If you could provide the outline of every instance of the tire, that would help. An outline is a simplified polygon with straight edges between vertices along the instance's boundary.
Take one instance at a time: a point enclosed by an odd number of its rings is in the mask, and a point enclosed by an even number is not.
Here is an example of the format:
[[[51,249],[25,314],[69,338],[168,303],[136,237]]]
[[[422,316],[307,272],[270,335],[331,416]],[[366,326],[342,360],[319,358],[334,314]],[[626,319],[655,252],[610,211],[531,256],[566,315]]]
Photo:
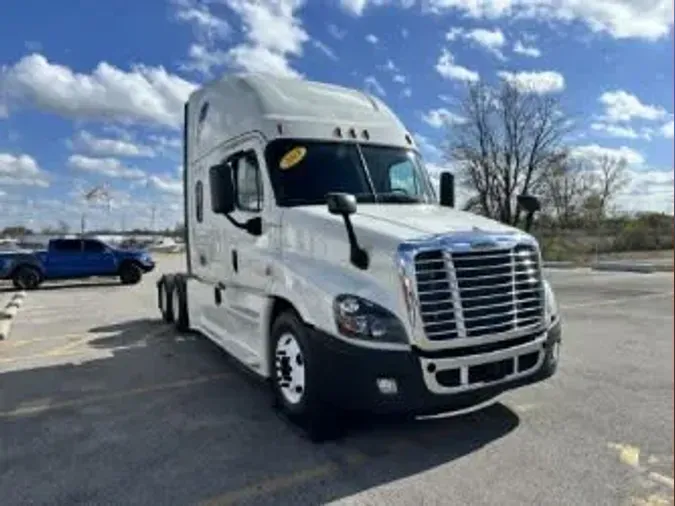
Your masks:
[[[164,279],[158,283],[158,303],[162,319],[166,323],[173,323],[174,317],[172,310],[172,301],[171,301],[173,294],[171,290],[169,290],[169,283]]]
[[[39,287],[42,281],[42,277],[40,272],[37,268],[30,266],[19,266],[14,272],[12,276],[12,281],[15,288],[21,290],[33,290]]]
[[[176,280],[172,293],[172,312],[177,330],[184,332],[189,330],[189,317],[187,303],[187,294],[183,280]]]
[[[142,278],[143,274],[141,269],[138,265],[131,263],[126,263],[121,266],[119,274],[120,279],[122,284],[129,285],[136,284],[140,282]]]
[[[275,407],[280,410],[285,417],[305,430],[313,442],[320,442],[334,438],[340,431],[336,420],[337,410],[321,401],[322,395],[318,381],[319,364],[315,363],[305,326],[297,315],[291,311],[285,311],[278,316],[272,325],[270,354],[271,371],[270,378]]]

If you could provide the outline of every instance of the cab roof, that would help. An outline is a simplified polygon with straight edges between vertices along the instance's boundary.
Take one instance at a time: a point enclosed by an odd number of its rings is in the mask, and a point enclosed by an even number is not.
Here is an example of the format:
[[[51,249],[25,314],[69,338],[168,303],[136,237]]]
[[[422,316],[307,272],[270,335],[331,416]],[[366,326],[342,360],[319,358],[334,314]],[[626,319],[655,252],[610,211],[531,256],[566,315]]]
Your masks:
[[[228,139],[254,131],[260,132],[270,140],[281,137],[290,137],[335,140],[348,139],[405,147],[414,147],[414,141],[400,120],[382,100],[360,90],[308,80],[257,73],[239,73],[225,75],[206,84],[192,93],[189,98],[191,135],[196,135],[197,124],[200,132],[196,139],[200,152]]]

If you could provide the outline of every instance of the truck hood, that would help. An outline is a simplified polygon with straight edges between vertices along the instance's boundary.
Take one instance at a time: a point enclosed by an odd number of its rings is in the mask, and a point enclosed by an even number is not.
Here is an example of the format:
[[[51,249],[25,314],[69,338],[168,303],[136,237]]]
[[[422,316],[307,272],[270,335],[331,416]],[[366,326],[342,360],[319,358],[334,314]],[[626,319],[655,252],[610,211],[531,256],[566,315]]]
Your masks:
[[[436,205],[420,204],[403,205],[399,204],[359,204],[357,213],[352,216],[352,221],[357,232],[362,231],[367,234],[372,233],[382,236],[386,236],[398,242],[417,239],[440,234],[450,234],[460,232],[469,232],[503,234],[524,234],[521,230],[475,214]],[[311,220],[323,220],[327,222],[342,221],[341,217],[329,214],[325,206],[308,206],[293,209],[291,214],[303,215]]]

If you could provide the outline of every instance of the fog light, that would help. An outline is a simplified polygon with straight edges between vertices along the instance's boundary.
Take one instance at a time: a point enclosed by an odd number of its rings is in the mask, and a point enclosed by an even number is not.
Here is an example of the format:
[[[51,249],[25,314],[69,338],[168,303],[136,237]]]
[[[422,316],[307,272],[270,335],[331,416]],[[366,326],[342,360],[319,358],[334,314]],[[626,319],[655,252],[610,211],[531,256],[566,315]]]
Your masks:
[[[392,395],[396,394],[398,390],[396,380],[389,378],[378,378],[376,381],[378,389],[382,394],[387,395]]]

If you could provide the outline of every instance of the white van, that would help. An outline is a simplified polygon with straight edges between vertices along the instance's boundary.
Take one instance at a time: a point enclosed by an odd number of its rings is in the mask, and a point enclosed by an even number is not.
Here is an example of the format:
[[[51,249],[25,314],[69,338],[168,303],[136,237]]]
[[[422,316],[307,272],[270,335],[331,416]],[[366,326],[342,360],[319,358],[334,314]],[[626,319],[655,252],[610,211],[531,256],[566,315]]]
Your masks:
[[[382,100],[357,90],[321,83],[256,74],[237,74],[214,80],[192,93],[185,107],[184,171],[187,271],[165,275],[158,282],[158,302],[164,320],[207,336],[252,371],[269,380],[278,405],[292,419],[317,427],[343,409],[382,413],[432,414],[465,407],[509,389],[550,377],[557,369],[561,324],[554,295],[543,275],[539,245],[529,233],[454,208],[454,186],[451,174],[443,174],[438,198],[411,134]],[[524,196],[520,200],[530,219],[539,206],[536,198]]]

